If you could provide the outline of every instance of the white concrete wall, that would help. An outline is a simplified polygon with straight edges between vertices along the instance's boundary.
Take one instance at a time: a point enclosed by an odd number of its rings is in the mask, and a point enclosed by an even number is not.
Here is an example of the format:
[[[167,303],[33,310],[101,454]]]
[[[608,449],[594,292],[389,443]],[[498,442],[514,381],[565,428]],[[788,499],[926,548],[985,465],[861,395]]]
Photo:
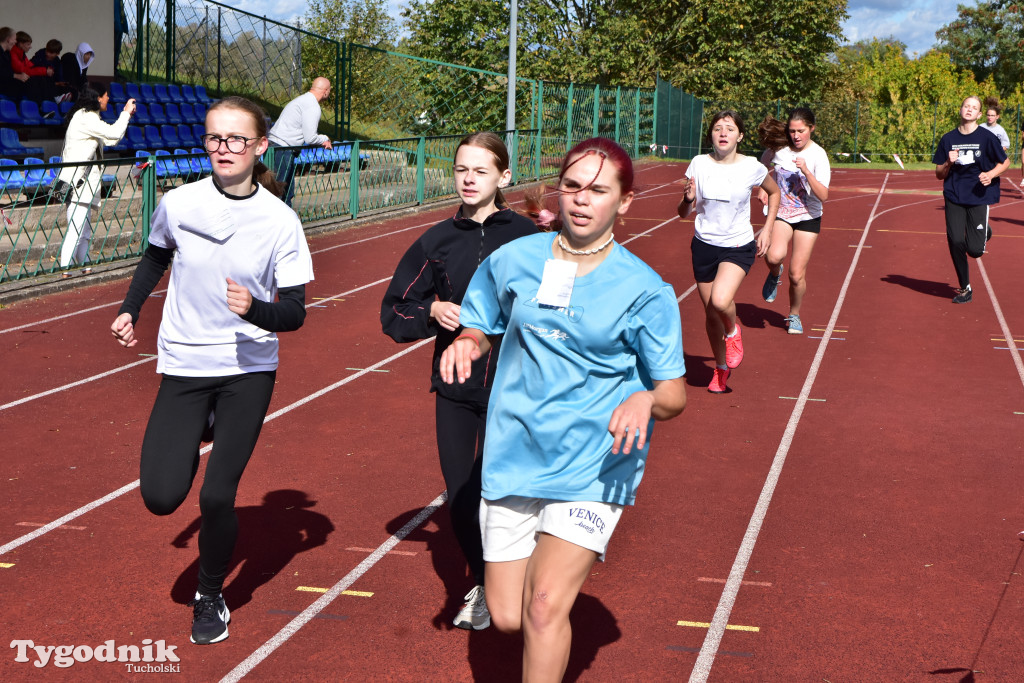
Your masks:
[[[67,52],[74,52],[80,42],[87,42],[94,49],[95,59],[89,68],[89,77],[112,77],[114,73],[113,52],[114,20],[114,0],[9,0],[4,0],[0,5],[0,26],[6,26],[29,33],[33,39],[32,49],[28,57],[32,57],[36,50],[43,48],[49,39],[56,38],[63,43],[62,55]]]

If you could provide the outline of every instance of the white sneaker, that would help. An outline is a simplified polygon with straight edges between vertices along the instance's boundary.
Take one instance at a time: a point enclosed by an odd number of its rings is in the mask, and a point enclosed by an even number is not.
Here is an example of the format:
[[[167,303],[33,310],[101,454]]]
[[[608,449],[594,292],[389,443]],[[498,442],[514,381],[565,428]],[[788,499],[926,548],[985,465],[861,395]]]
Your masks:
[[[465,596],[466,604],[459,612],[453,622],[456,627],[468,630],[484,630],[490,625],[490,615],[486,603],[484,586],[477,585]]]

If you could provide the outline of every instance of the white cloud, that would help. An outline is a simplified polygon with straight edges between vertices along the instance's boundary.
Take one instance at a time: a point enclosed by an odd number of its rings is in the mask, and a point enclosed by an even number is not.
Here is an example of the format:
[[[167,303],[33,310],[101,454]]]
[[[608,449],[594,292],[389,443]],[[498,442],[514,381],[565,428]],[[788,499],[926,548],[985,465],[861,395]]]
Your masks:
[[[935,31],[957,18],[957,0],[851,0],[848,10],[851,17],[842,25],[847,40],[852,43],[864,39],[893,37],[907,45],[907,54],[924,53],[936,43]]]

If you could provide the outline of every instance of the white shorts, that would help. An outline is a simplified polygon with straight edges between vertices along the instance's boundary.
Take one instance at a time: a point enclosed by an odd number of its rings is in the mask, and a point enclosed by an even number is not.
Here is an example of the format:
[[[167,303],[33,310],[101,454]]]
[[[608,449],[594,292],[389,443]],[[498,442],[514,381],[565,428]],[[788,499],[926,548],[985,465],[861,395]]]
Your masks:
[[[480,519],[483,541],[483,557],[486,562],[501,562],[529,558],[537,544],[537,534],[546,533],[598,553],[598,559],[604,562],[607,546],[623,510],[623,506],[601,502],[572,502],[550,499],[509,496],[495,501],[481,500]]]

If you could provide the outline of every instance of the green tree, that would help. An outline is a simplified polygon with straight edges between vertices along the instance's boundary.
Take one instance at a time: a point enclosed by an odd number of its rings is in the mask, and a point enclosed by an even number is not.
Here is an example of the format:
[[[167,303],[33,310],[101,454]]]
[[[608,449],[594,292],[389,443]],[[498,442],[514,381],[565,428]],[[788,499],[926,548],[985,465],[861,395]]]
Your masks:
[[[1024,77],[1024,6],[1008,0],[978,1],[977,6],[958,5],[958,18],[936,31],[937,42],[936,48],[948,54],[954,65],[963,69],[970,69],[978,83],[992,76],[999,90],[1009,93]]]

